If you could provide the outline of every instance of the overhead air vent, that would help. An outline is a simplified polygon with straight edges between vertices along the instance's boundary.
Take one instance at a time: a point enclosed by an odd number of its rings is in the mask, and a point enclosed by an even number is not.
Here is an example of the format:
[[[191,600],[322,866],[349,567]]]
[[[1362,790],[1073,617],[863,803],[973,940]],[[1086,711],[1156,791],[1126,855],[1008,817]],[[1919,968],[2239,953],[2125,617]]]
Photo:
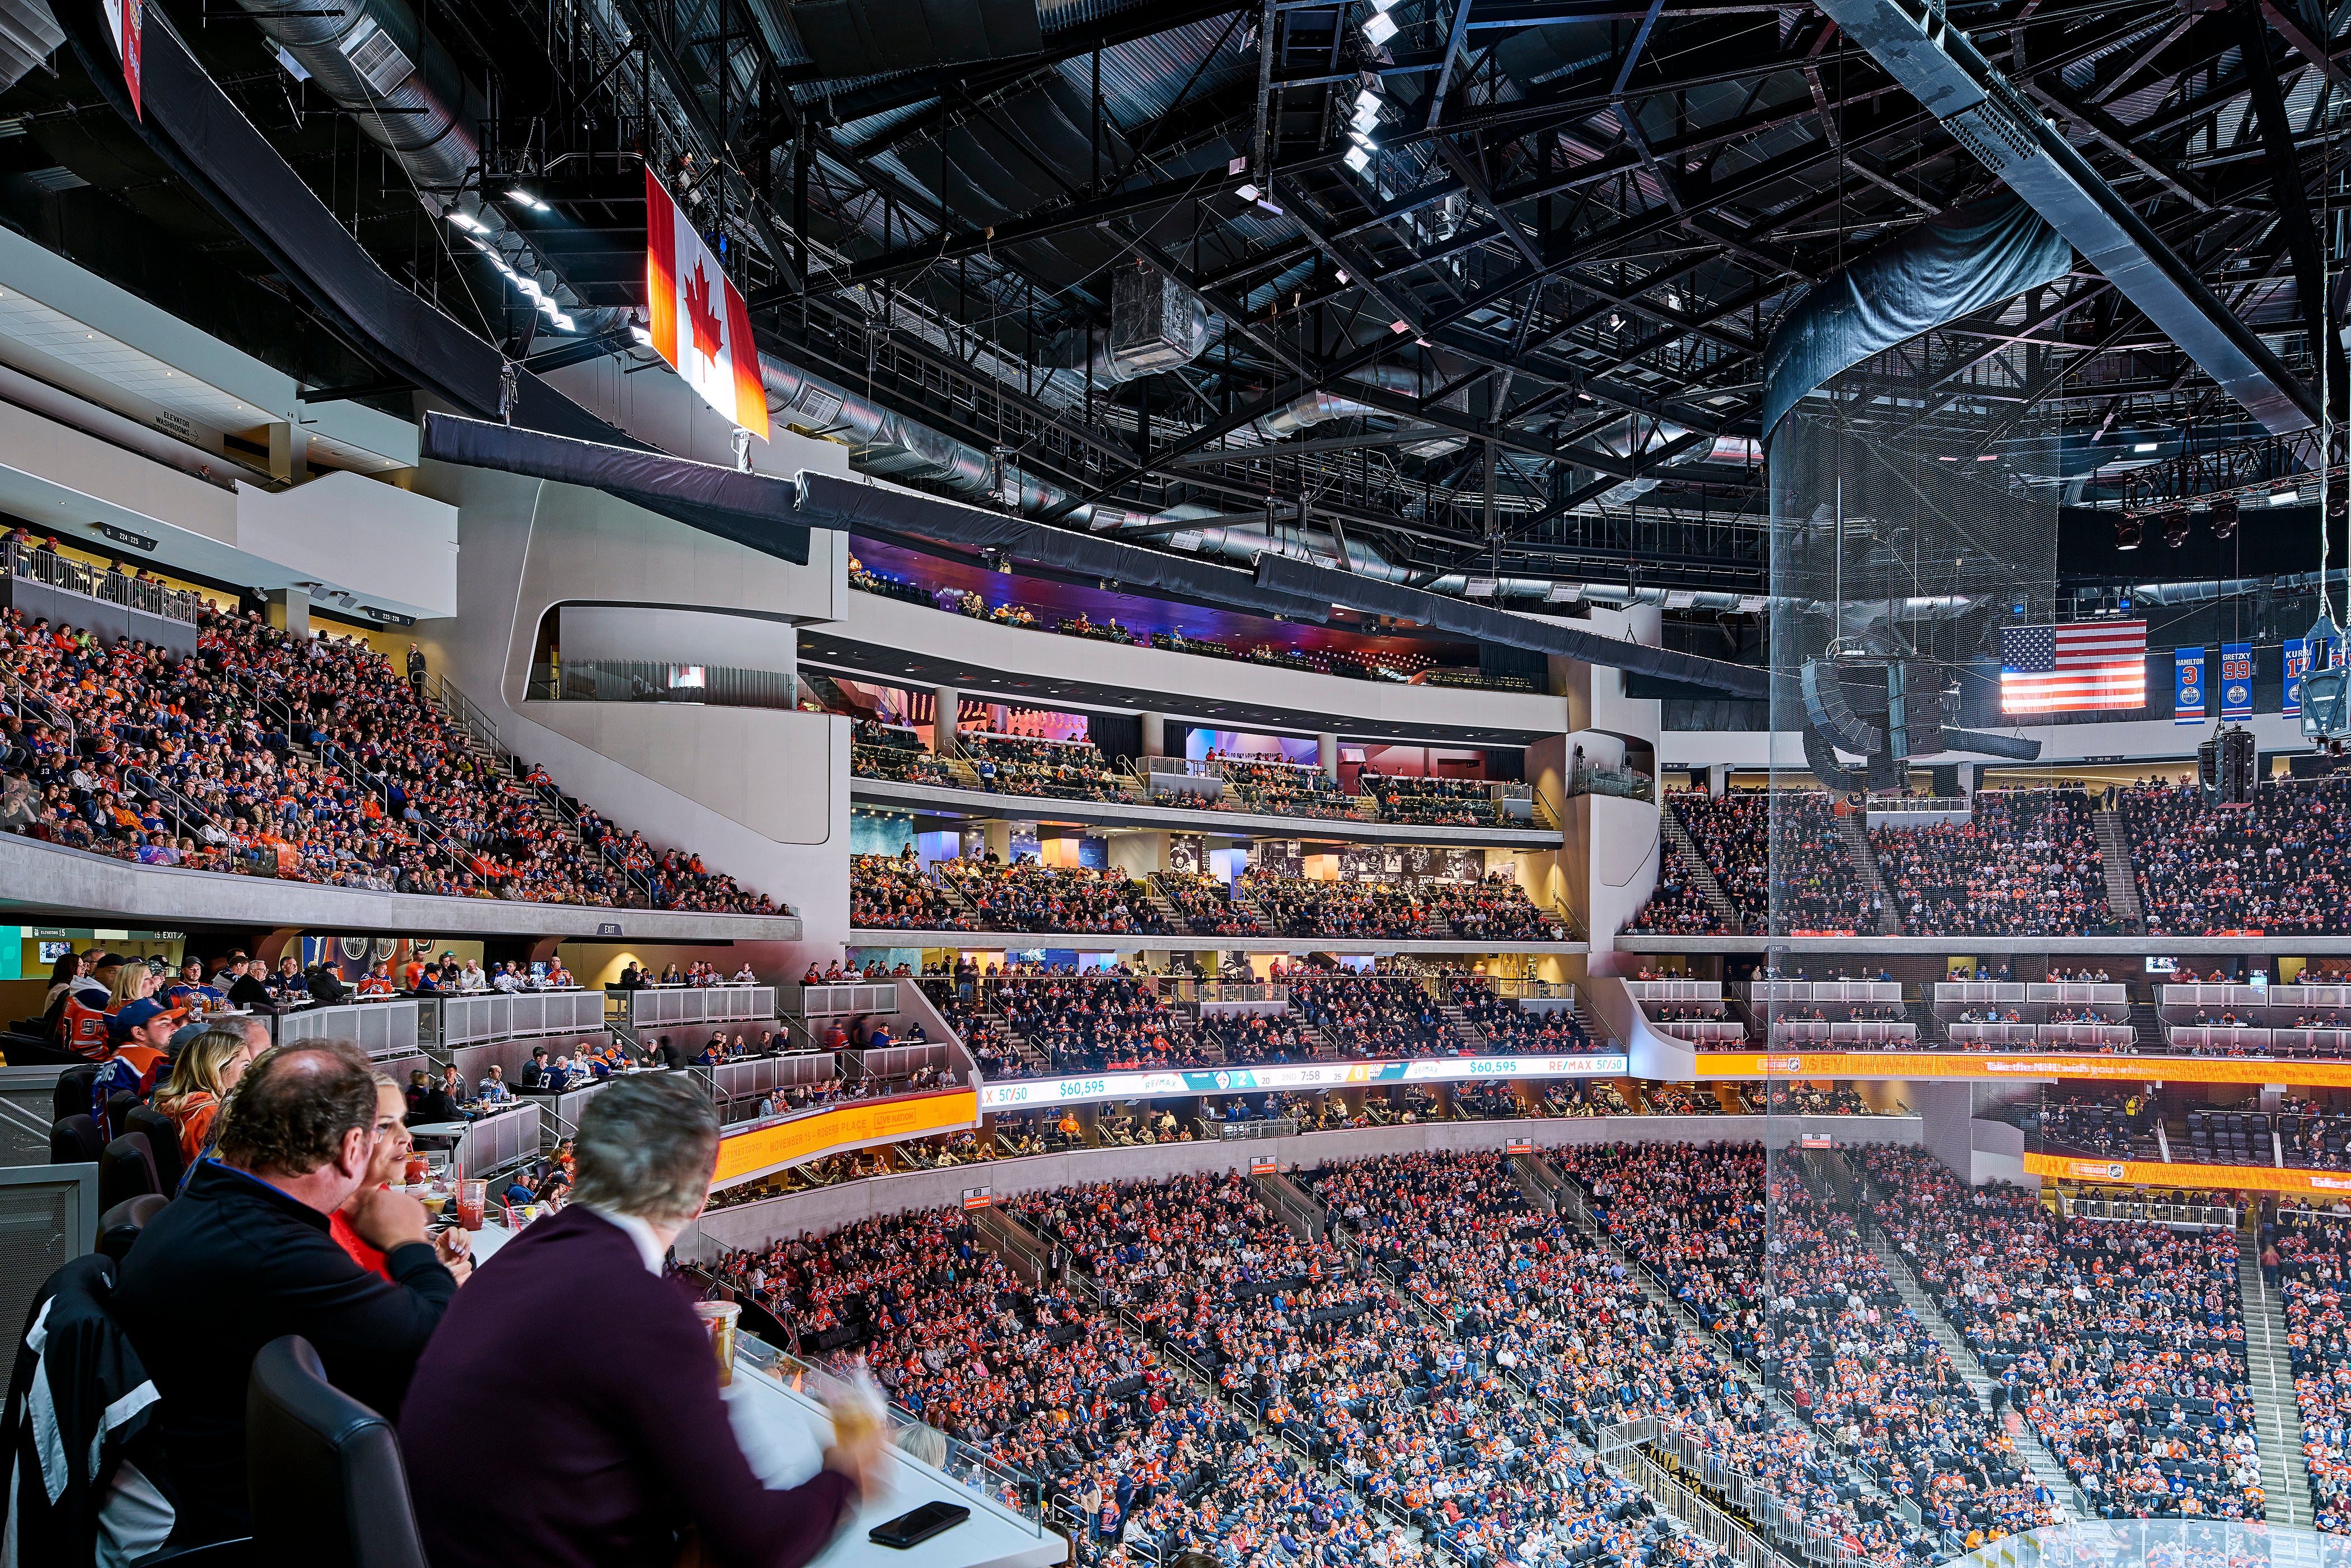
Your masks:
[[[87,187],[89,182],[62,165],[52,165],[26,172],[24,178],[46,193],[53,194]]]
[[[413,74],[415,67],[395,40],[370,16],[363,16],[340,41],[340,47],[351,65],[379,97],[389,95]]]
[[[58,48],[65,37],[45,0],[0,0],[0,90],[11,86]]]

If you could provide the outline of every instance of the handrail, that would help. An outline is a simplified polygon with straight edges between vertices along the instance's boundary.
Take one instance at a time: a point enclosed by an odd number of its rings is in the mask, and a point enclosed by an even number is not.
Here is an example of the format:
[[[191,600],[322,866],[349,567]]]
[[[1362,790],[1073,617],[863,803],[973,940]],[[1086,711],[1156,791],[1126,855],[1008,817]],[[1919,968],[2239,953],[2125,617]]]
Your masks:
[[[583,851],[591,849],[622,889],[635,893],[644,908],[654,906],[651,880],[627,865],[625,857],[615,852],[606,834],[591,841],[579,828],[579,813],[552,784],[534,784],[521,759],[502,742],[496,720],[443,673],[431,677],[431,701],[447,719],[462,727],[498,760],[506,775],[533,791],[537,799],[552,810]]]
[[[196,623],[205,602],[201,595],[154,581],[141,581],[113,570],[103,570],[44,548],[31,548],[11,541],[0,542],[0,549],[5,549],[5,569],[11,575],[68,593],[152,613],[192,625]]]

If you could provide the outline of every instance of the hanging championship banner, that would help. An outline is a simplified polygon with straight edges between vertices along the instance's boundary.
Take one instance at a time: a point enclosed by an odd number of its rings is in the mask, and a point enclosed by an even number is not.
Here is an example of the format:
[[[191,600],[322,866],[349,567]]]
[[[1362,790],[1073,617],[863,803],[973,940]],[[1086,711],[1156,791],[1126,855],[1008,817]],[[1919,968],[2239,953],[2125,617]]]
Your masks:
[[[2224,720],[2251,718],[2252,712],[2252,658],[2251,643],[2222,643],[2220,650],[2220,716]]]
[[[2206,651],[2202,647],[2175,649],[2175,723],[2182,725],[2199,724],[2207,719],[2205,670]]]
[[[2298,717],[2301,711],[2301,681],[2310,661],[2305,639],[2295,638],[2283,641],[2283,680],[2282,711],[2283,716]]]

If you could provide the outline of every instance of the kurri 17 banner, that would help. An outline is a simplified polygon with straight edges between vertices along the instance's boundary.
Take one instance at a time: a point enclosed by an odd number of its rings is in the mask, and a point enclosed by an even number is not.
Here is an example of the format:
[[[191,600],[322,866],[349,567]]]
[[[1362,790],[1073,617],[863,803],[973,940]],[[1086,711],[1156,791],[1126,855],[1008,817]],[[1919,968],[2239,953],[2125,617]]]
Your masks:
[[[2182,725],[2199,724],[2207,718],[2205,666],[2207,651],[2200,647],[2175,649],[2175,723]]]
[[[2222,643],[2220,650],[2220,715],[2223,719],[2245,719],[2252,716],[2252,655],[2251,643]]]
[[[2301,711],[2301,680],[2309,664],[2308,648],[2304,639],[2295,638],[2283,641],[2283,679],[2282,714],[2287,717],[2298,717]]]

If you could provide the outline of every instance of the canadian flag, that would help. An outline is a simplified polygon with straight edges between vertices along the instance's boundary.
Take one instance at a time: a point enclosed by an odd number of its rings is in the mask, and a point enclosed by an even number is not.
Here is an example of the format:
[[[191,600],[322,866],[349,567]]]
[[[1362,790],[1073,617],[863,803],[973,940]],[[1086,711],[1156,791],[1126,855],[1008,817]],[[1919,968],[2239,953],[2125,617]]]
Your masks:
[[[765,391],[744,299],[699,234],[649,167],[644,171],[647,208],[646,281],[651,310],[651,346],[716,411],[765,441],[771,432]]]

